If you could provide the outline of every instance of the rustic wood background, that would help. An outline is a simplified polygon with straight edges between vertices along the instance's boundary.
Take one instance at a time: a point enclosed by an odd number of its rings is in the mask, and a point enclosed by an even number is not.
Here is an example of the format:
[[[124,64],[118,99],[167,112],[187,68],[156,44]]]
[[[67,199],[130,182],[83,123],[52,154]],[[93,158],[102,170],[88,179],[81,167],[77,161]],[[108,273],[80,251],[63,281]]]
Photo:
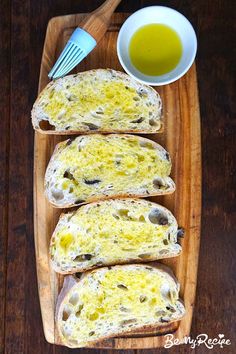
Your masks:
[[[0,353],[15,354],[45,354],[49,353],[62,354],[72,353],[111,354],[111,351],[97,350],[72,350],[47,344],[43,335],[37,290],[33,234],[32,172],[33,168],[33,132],[30,120],[30,110],[36,96],[42,49],[47,23],[50,18],[59,15],[91,11],[100,5],[102,1],[84,0],[11,0],[0,0],[0,137],[0,160],[1,164],[0,187]],[[116,11],[125,12],[132,12],[144,6],[157,4],[173,7],[188,17],[196,29],[199,42],[197,61],[202,127],[203,175],[203,199],[202,232],[196,305],[192,328],[192,337],[200,333],[206,333],[212,338],[221,333],[232,340],[232,345],[221,351],[225,353],[236,353],[236,328],[235,324],[236,310],[235,262],[236,236],[236,200],[235,196],[236,182],[236,134],[235,99],[232,95],[236,92],[235,77],[235,47],[234,34],[236,21],[234,0],[188,0],[144,1],[124,0]],[[192,351],[188,345],[170,349],[172,353],[208,353],[207,349],[202,346]],[[112,353],[122,354],[167,353],[166,349],[159,350],[117,351]],[[215,348],[211,353],[219,353],[221,349]]]

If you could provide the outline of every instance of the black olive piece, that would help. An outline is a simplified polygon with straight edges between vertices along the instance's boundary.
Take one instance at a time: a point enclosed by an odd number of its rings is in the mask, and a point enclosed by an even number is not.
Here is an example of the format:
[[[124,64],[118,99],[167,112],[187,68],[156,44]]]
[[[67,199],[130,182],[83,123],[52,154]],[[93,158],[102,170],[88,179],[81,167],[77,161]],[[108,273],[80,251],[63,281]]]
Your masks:
[[[169,305],[170,306],[166,306],[166,309],[171,312],[173,313],[176,312],[175,308],[173,306]]]
[[[161,225],[167,225],[168,224],[168,220],[167,217],[163,216],[161,218],[160,216],[159,223]]]
[[[184,236],[184,229],[183,228],[179,228],[177,232],[177,238],[183,238]]]
[[[125,285],[121,284],[118,284],[117,287],[123,290],[128,290],[128,289]]]
[[[85,181],[84,179],[85,184],[90,185],[96,184],[101,182],[102,181],[98,179],[90,180],[85,179]]]
[[[167,249],[163,249],[159,251],[160,256],[161,255],[164,255],[169,253]]]
[[[157,125],[157,121],[155,119],[151,118],[149,120],[149,125],[153,126]]]
[[[76,278],[80,279],[83,274],[84,273],[80,273],[78,272],[74,274]]]
[[[130,320],[125,320],[121,321],[121,326],[122,326],[136,322],[137,322],[137,319],[128,319]]]
[[[69,170],[66,170],[63,175],[63,177],[71,180],[75,180],[74,175],[73,177],[73,173],[72,175]]]
[[[72,139],[68,139],[66,143],[67,147],[68,146],[72,143]]]
[[[138,256],[139,258],[144,259],[150,258],[151,254],[149,253],[145,253],[147,254],[139,254]]]
[[[141,295],[139,298],[140,302],[142,303],[146,301],[147,299],[148,298],[144,295]]]
[[[87,126],[90,130],[96,130],[100,128],[96,125],[92,123],[82,122],[83,124]]]
[[[74,187],[70,187],[69,189],[69,193],[72,193],[74,189],[72,188]]]
[[[86,260],[91,260],[92,257],[94,257],[90,254],[85,254],[81,256],[83,257],[81,258],[84,258]]]
[[[78,311],[75,313],[76,317],[79,317],[84,306],[85,305],[80,304],[82,305],[79,305]]]
[[[74,213],[73,213],[69,215],[68,214],[67,221],[68,223],[74,215]]]
[[[131,121],[131,123],[141,123],[144,119],[145,118],[141,117],[139,119]]]
[[[77,204],[75,205],[80,204],[86,202],[84,201],[86,200],[79,199],[75,201],[74,204]]]
[[[89,336],[93,336],[95,333],[95,331],[91,331],[90,333],[89,331]]]
[[[153,268],[146,266],[145,268],[150,271],[153,271]]]
[[[166,160],[170,161],[170,156],[168,152],[166,152],[165,155]]]
[[[90,259],[94,256],[90,254],[83,254],[76,256],[73,260],[73,261],[77,261],[79,262],[87,260],[92,260]]]
[[[71,102],[76,100],[76,96],[71,96],[66,99],[70,102]]]

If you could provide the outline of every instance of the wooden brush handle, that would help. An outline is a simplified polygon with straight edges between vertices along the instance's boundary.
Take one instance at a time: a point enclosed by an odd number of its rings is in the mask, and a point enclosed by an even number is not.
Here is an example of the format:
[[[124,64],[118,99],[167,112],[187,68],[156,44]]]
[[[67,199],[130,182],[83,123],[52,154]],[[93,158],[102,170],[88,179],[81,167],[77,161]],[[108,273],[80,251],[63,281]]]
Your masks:
[[[79,27],[84,29],[86,31],[98,42],[104,35],[108,28],[110,21],[112,15],[116,8],[122,0],[106,0],[99,8],[94,11],[89,15],[80,23]]]

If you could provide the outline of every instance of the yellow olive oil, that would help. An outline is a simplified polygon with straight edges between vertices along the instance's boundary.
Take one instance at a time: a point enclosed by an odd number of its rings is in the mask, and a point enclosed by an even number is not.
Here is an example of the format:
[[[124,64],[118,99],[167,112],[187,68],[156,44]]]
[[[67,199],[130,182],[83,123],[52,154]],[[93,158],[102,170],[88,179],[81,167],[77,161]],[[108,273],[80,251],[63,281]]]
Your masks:
[[[180,60],[182,55],[182,43],[177,33],[171,28],[163,24],[149,24],[138,29],[133,35],[130,41],[129,48],[129,53],[132,64],[141,72],[146,75],[157,76],[165,74],[171,71],[176,67]]]

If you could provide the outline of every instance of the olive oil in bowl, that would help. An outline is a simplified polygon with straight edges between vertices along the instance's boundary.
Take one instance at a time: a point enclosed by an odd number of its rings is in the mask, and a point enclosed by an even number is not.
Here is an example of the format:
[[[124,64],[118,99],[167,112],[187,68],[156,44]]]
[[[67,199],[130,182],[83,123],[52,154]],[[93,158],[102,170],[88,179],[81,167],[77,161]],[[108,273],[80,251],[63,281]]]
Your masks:
[[[136,31],[131,38],[129,45],[129,53],[131,61],[134,67],[142,73],[146,75],[154,76],[158,76],[166,74],[173,70],[178,64],[181,58],[183,50],[181,40],[176,31],[167,25],[154,23],[143,26]]]

